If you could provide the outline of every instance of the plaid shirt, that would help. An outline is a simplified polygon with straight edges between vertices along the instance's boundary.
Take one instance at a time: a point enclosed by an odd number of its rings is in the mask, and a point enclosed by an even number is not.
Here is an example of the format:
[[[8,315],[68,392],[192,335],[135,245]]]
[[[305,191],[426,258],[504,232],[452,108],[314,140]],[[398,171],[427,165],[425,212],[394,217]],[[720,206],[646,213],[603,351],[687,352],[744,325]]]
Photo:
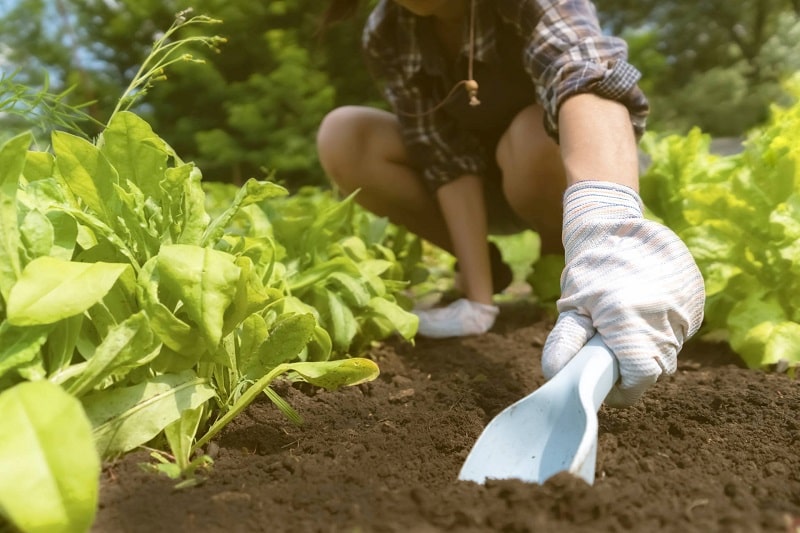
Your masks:
[[[590,93],[620,102],[628,108],[637,136],[643,133],[649,106],[646,98],[637,85],[641,74],[627,62],[627,46],[621,39],[603,34],[597,19],[594,5],[588,0],[476,0],[474,58],[476,62],[492,61],[496,41],[496,15],[523,40],[522,63],[536,89],[536,98],[546,112],[545,128],[553,138],[558,139],[557,115],[561,104],[573,94]],[[405,142],[412,159],[432,189],[465,174],[483,175],[487,167],[487,155],[475,135],[459,126],[452,116],[439,110],[428,113],[442,102],[454,83],[433,66],[442,58],[430,58],[430,19],[417,17],[391,0],[380,0],[367,21],[363,35],[363,43],[367,64],[374,76],[382,82],[385,96],[400,120]],[[468,39],[464,39],[463,56],[469,55]],[[468,19],[464,31],[468,35]]]

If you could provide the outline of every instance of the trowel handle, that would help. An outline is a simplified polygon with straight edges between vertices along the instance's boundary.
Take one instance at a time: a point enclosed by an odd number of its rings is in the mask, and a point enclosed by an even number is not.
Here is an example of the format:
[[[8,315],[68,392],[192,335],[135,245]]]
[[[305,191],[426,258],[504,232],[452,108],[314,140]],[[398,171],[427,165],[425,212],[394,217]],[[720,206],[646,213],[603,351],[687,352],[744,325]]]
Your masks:
[[[596,333],[565,367],[562,372],[568,370],[577,374],[569,377],[578,381],[580,394],[586,400],[590,400],[596,413],[613,386],[619,378],[619,366],[615,356],[602,339],[599,333]]]

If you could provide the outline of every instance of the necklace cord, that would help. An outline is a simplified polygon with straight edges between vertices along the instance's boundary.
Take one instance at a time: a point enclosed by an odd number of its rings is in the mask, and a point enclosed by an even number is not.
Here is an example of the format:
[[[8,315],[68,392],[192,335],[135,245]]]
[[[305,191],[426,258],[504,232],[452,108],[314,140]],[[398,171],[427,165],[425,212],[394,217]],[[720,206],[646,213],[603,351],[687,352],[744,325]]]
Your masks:
[[[411,117],[422,117],[433,113],[443,107],[450,99],[460,86],[464,86],[467,92],[469,99],[469,105],[474,107],[480,105],[481,101],[477,98],[479,86],[473,75],[475,39],[476,0],[470,0],[469,42],[468,68],[467,79],[457,82],[441,102],[432,108],[424,112],[418,113],[410,113],[400,110],[396,110],[397,114]]]
[[[471,0],[470,16],[468,70],[468,78],[465,82],[465,86],[468,92],[470,99],[469,105],[474,106],[480,105],[480,102],[477,97],[478,89],[478,83],[474,80],[473,73],[475,38],[476,0]]]

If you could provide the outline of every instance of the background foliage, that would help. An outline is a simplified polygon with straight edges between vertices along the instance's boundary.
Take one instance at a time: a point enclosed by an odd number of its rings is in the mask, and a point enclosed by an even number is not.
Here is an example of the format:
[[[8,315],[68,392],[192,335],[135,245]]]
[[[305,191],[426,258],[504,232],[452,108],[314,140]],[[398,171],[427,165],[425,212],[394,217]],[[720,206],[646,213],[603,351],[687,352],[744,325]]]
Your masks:
[[[602,19],[613,32],[626,38],[629,43],[632,61],[644,72],[643,84],[653,103],[652,129],[663,131],[669,130],[686,133],[693,125],[714,136],[741,136],[748,129],[768,119],[770,103],[782,97],[781,81],[800,68],[800,3],[796,0],[746,0],[739,2],[726,2],[722,0],[703,0],[695,2],[644,0],[596,0]]]
[[[314,151],[314,132],[324,113],[340,103],[377,100],[378,94],[363,68],[358,50],[360,20],[350,21],[331,30],[322,41],[318,23],[324,3],[307,0],[273,0],[266,2],[207,0],[113,0],[16,0],[0,20],[0,31],[4,36],[0,51],[0,64],[4,71],[21,68],[16,80],[34,88],[42,85],[48,72],[54,90],[74,86],[69,103],[95,102],[85,110],[102,124],[106,122],[123,87],[127,85],[155,39],[170,25],[176,13],[187,8],[223,21],[214,31],[227,40],[218,54],[204,47],[190,52],[206,63],[177,65],[166,73],[170,83],[157,83],[148,95],[144,107],[135,109],[180,153],[203,168],[206,179],[239,183],[279,168],[278,178],[295,188],[305,184],[323,182]]]
[[[786,92],[796,98],[791,106],[773,106],[770,118],[765,125],[749,132],[742,152],[726,156],[710,153],[710,137],[696,128],[686,135],[644,136],[643,147],[652,157],[652,164],[641,179],[642,197],[654,215],[678,233],[696,259],[705,280],[706,296],[704,331],[710,335],[720,334],[748,365],[754,368],[769,366],[780,369],[791,369],[800,365],[800,188],[800,74],[786,83]]]
[[[203,168],[206,179],[239,183],[277,169],[276,177],[294,190],[303,185],[325,183],[314,153],[315,130],[323,115],[334,106],[350,103],[381,105],[379,94],[365,69],[359,52],[360,30],[370,2],[365,1],[354,19],[346,21],[320,36],[319,19],[328,3],[309,0],[193,0],[7,0],[7,7],[0,6],[0,68],[6,74],[19,67],[18,80],[32,87],[42,87],[48,72],[53,93],[75,87],[65,98],[71,104],[94,101],[85,111],[100,123],[106,122],[118,96],[160,32],[167,28],[177,12],[187,8],[223,21],[215,31],[227,40],[219,54],[205,48],[191,52],[207,63],[178,65],[167,73],[169,83],[156,84],[142,107],[136,109],[177,151]],[[596,0],[600,16],[607,28],[629,41],[632,60],[644,73],[643,84],[653,103],[651,130],[685,133],[694,125],[713,136],[738,136],[767,119],[769,103],[781,98],[780,80],[800,68],[800,3],[796,0],[766,0],[677,2],[617,0]],[[11,117],[0,114],[1,135],[16,133]]]

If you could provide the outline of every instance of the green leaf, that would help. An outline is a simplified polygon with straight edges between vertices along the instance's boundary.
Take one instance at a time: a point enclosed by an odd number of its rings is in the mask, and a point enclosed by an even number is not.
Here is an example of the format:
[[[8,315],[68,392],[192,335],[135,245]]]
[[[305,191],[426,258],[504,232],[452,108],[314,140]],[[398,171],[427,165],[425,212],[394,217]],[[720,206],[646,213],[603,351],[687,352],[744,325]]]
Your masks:
[[[18,191],[18,215],[20,235],[26,262],[33,258],[45,255],[50,255],[66,260],[72,259],[76,248],[79,228],[76,220],[62,209],[65,205],[63,195],[51,188],[55,186],[60,187],[54,179],[42,179]]]
[[[314,291],[313,303],[320,313],[320,323],[330,334],[334,350],[340,353],[347,353],[353,339],[358,332],[358,326],[353,311],[349,308],[338,294],[323,288]]]
[[[359,268],[351,259],[344,257],[337,257],[303,270],[290,277],[287,281],[290,291],[294,293],[302,292],[310,287],[323,282],[332,274],[336,272],[342,272],[349,273],[353,275],[359,275]]]
[[[47,211],[46,216],[53,228],[53,242],[48,254],[59,259],[68,260],[72,259],[77,242],[78,232],[78,224],[71,216],[61,211]]]
[[[184,368],[190,368],[200,357],[205,349],[203,339],[198,330],[179,318],[165,305],[159,301],[159,284],[157,268],[157,258],[153,258],[142,267],[138,280],[138,292],[142,306],[150,318],[150,326],[157,336],[165,345],[178,354],[193,357],[193,362]],[[165,367],[170,369],[170,364]]]
[[[767,345],[777,325],[787,321],[787,316],[780,303],[774,295],[765,296],[758,294],[752,294],[737,303],[732,309],[728,317],[728,326],[731,332],[730,339],[731,346],[751,368],[758,368],[765,364],[765,357]]]
[[[266,290],[257,272],[253,261],[248,257],[241,256],[236,259],[235,264],[240,267],[241,271],[232,305],[225,316],[223,334],[227,334],[248,317],[264,309],[276,295],[274,292]]]
[[[383,320],[392,327],[390,333],[398,332],[404,339],[409,340],[414,338],[418,330],[419,320],[417,316],[403,309],[398,305],[381,297],[376,297],[371,300],[369,305],[370,311],[369,317],[374,320]],[[388,334],[378,338],[385,338]]]
[[[19,225],[20,237],[26,252],[27,257],[30,259],[50,254],[55,242],[55,231],[53,226],[48,217],[38,209],[26,211]],[[75,235],[77,238],[77,225],[73,223],[75,230]],[[71,255],[63,259],[67,260],[71,259]]]
[[[90,529],[97,508],[100,468],[100,461],[92,439],[91,426],[78,401],[47,381],[22,383],[0,395],[0,470],[3,474],[0,486],[0,509],[16,528],[27,533],[48,532],[84,532]]]
[[[269,332],[268,336],[258,349],[257,357],[251,359],[249,365],[241,370],[246,379],[257,380],[278,365],[294,359],[302,349],[306,347],[313,334],[316,322],[313,316],[309,314],[294,314],[280,316]]]
[[[119,202],[115,193],[115,186],[120,181],[116,170],[101,152],[94,145],[82,138],[63,132],[57,131],[52,134],[53,148],[56,158],[56,164],[61,176],[72,193],[89,207],[103,222],[111,227],[117,227],[116,217]]]
[[[342,272],[333,272],[328,277],[326,282],[329,288],[338,295],[350,306],[356,309],[366,306],[371,298],[370,292],[361,278]]]
[[[117,235],[125,241],[131,249],[135,251],[137,256],[146,260],[158,252],[164,230],[164,215],[158,205],[151,198],[147,198],[133,183],[126,182],[126,188],[116,187],[115,194],[119,201],[119,207],[116,214],[118,222],[116,227]]]
[[[560,278],[565,265],[565,259],[563,254],[546,254],[539,257],[533,266],[533,271],[527,278],[533,292],[541,302],[554,302],[560,297],[561,293]]]
[[[58,322],[51,327],[47,326],[51,330],[47,338],[47,342],[43,350],[43,357],[45,366],[50,374],[56,373],[67,367],[70,363],[75,353],[76,347],[79,341],[85,316],[82,313]]]
[[[336,361],[316,362],[302,362],[280,365],[284,370],[296,372],[304,381],[331,391],[344,386],[352,386],[374,380],[380,375],[379,367],[374,361],[363,358],[350,358]]]
[[[115,324],[121,322],[137,312],[141,310],[141,304],[137,298],[138,288],[136,274],[131,268],[127,268],[120,276],[117,281],[102,300],[101,304],[110,316]]]
[[[314,329],[312,337],[305,349],[298,357],[299,361],[319,362],[331,359],[333,345],[330,335],[325,329],[318,325]]]
[[[329,206],[318,213],[307,232],[305,242],[308,250],[315,251],[327,245],[331,240],[332,235],[341,227],[349,221],[352,217],[355,194],[351,194],[348,198]]]
[[[3,321],[0,325],[0,378],[13,369],[31,363],[39,357],[41,348],[46,341],[51,328],[47,326],[23,327],[12,326],[8,321]]]
[[[193,443],[202,417],[204,413],[204,408],[202,405],[194,409],[187,409],[182,412],[180,418],[165,428],[165,434],[173,456],[181,473],[183,473],[189,468],[192,448]]]
[[[130,112],[120,112],[113,116],[111,122],[102,134],[99,144],[101,152],[119,173],[122,181],[129,180],[148,197],[160,200],[163,193],[159,185],[167,167],[168,149],[166,143],[154,133],[151,127],[145,120]]]
[[[110,457],[122,454],[148,442],[158,435],[165,427],[179,419],[185,409],[195,409],[215,396],[215,392],[205,379],[200,378],[190,371],[177,374],[165,374],[133,386],[109,389],[90,394],[83,398],[84,407],[92,424],[96,445],[102,457]]]
[[[260,181],[253,179],[249,179],[238,191],[231,205],[218,217],[209,225],[203,237],[201,244],[205,246],[213,246],[220,239],[231,220],[242,208],[272,198],[286,195],[287,191],[285,188],[272,182]]]
[[[741,268],[731,264],[720,262],[712,262],[708,265],[702,265],[703,274],[705,285],[706,297],[710,298],[718,294],[723,293],[730,283],[734,281],[738,275],[742,273]]]
[[[18,201],[25,204],[28,208],[38,208],[47,211],[55,207],[57,209],[63,206],[70,206],[69,190],[57,179],[53,177],[48,177],[29,182],[24,188],[18,191]]]
[[[695,260],[699,262],[713,261],[738,262],[743,254],[742,242],[739,238],[741,234],[741,227],[732,220],[707,220],[703,224],[688,228],[680,234],[690,249]]]
[[[31,133],[25,133],[12,138],[0,147],[0,296],[7,301],[11,288],[20,276],[22,268],[20,256],[20,248],[21,244],[18,220],[16,200],[19,181],[25,164],[27,150],[33,139]]]
[[[732,192],[730,183],[724,183],[700,183],[687,186],[683,191],[683,198],[681,204],[683,211],[683,216],[690,227],[703,224],[710,220],[735,221],[745,218],[751,218],[758,215],[751,205],[745,198],[737,196]]]
[[[263,317],[258,314],[253,314],[243,321],[238,331],[238,344],[236,352],[237,356],[232,367],[239,369],[242,374],[246,374],[248,369],[260,366],[258,360],[259,352],[259,348],[269,335],[269,329]]]
[[[125,257],[135,268],[141,263],[126,241],[111,227],[103,222],[97,217],[87,212],[72,208],[64,207],[64,212],[76,219],[80,225],[79,229],[78,242],[82,248],[89,250],[94,246],[98,244],[105,247],[104,253],[108,254],[114,257]]]
[[[165,173],[165,178],[161,183],[164,193],[162,203],[164,211],[169,214],[168,219],[171,224],[170,233],[172,243],[181,244],[201,245],[203,235],[209,225],[210,219],[205,207],[205,194],[201,185],[202,175],[199,169],[192,164],[187,164],[168,169]]]
[[[53,155],[47,152],[28,151],[24,171],[24,178],[29,182],[39,181],[52,178],[55,172],[55,159]]]
[[[150,368],[157,373],[177,373],[196,368],[201,361],[204,361],[209,353],[205,348],[205,344],[201,341],[202,347],[194,352],[179,352],[172,350],[167,344],[163,345],[155,358],[150,364]],[[199,337],[196,331],[195,335]]]
[[[384,279],[380,277],[392,267],[392,263],[382,260],[368,260],[358,265],[365,283],[371,295],[381,297],[386,296],[388,292],[391,292],[392,280]],[[399,286],[403,286],[404,282],[397,282]]]
[[[222,337],[225,312],[233,301],[240,276],[241,270],[234,262],[234,256],[220,251],[188,245],[170,245],[162,247],[158,255],[158,274],[160,278],[160,290],[166,290],[180,299],[188,316],[197,324],[210,348],[216,347]]]
[[[773,327],[767,342],[762,364],[767,365],[777,364],[781,362],[785,362],[792,366],[797,366],[800,362],[800,324],[789,321],[785,321],[777,324]]]
[[[775,239],[780,241],[784,240],[788,243],[793,243],[800,239],[800,193],[793,193],[787,200],[787,201],[777,205],[773,211],[769,214],[770,232]],[[800,256],[795,256],[799,262]]]
[[[281,374],[292,371],[296,371],[297,375],[311,383],[330,390],[347,385],[354,385],[375,379],[379,374],[379,369],[373,361],[365,359],[355,358],[344,360],[323,362],[283,364],[279,365],[246,390],[237,400],[234,405],[215,422],[204,436],[198,440],[194,447],[195,450],[208,442],[223,428],[240,413]],[[271,398],[275,395],[268,393]],[[288,409],[285,413],[289,414]]]
[[[343,239],[338,243],[342,250],[349,257],[355,261],[360,262],[371,258],[365,242],[362,238],[355,236],[351,236]]]
[[[96,385],[112,375],[116,371],[127,366],[140,366],[155,356],[155,350],[159,347],[154,344],[153,333],[149,326],[147,315],[142,311],[133,315],[117,326],[112,328],[88,361],[85,368],[78,378],[67,387],[67,392],[74,396],[79,397],[87,393]]]
[[[269,387],[265,387],[263,391],[273,404],[295,425],[300,425],[303,423],[303,419],[301,415],[283,398],[279,394]]]
[[[9,295],[7,312],[9,322],[15,325],[22,326],[49,324],[85,311],[104,297],[128,266],[124,264],[102,263],[77,263],[46,256],[33,260],[25,267],[19,280],[13,287]]]
[[[393,264],[391,261],[376,259],[372,259],[359,263],[359,268],[362,273],[376,276],[380,276],[392,268]]]

